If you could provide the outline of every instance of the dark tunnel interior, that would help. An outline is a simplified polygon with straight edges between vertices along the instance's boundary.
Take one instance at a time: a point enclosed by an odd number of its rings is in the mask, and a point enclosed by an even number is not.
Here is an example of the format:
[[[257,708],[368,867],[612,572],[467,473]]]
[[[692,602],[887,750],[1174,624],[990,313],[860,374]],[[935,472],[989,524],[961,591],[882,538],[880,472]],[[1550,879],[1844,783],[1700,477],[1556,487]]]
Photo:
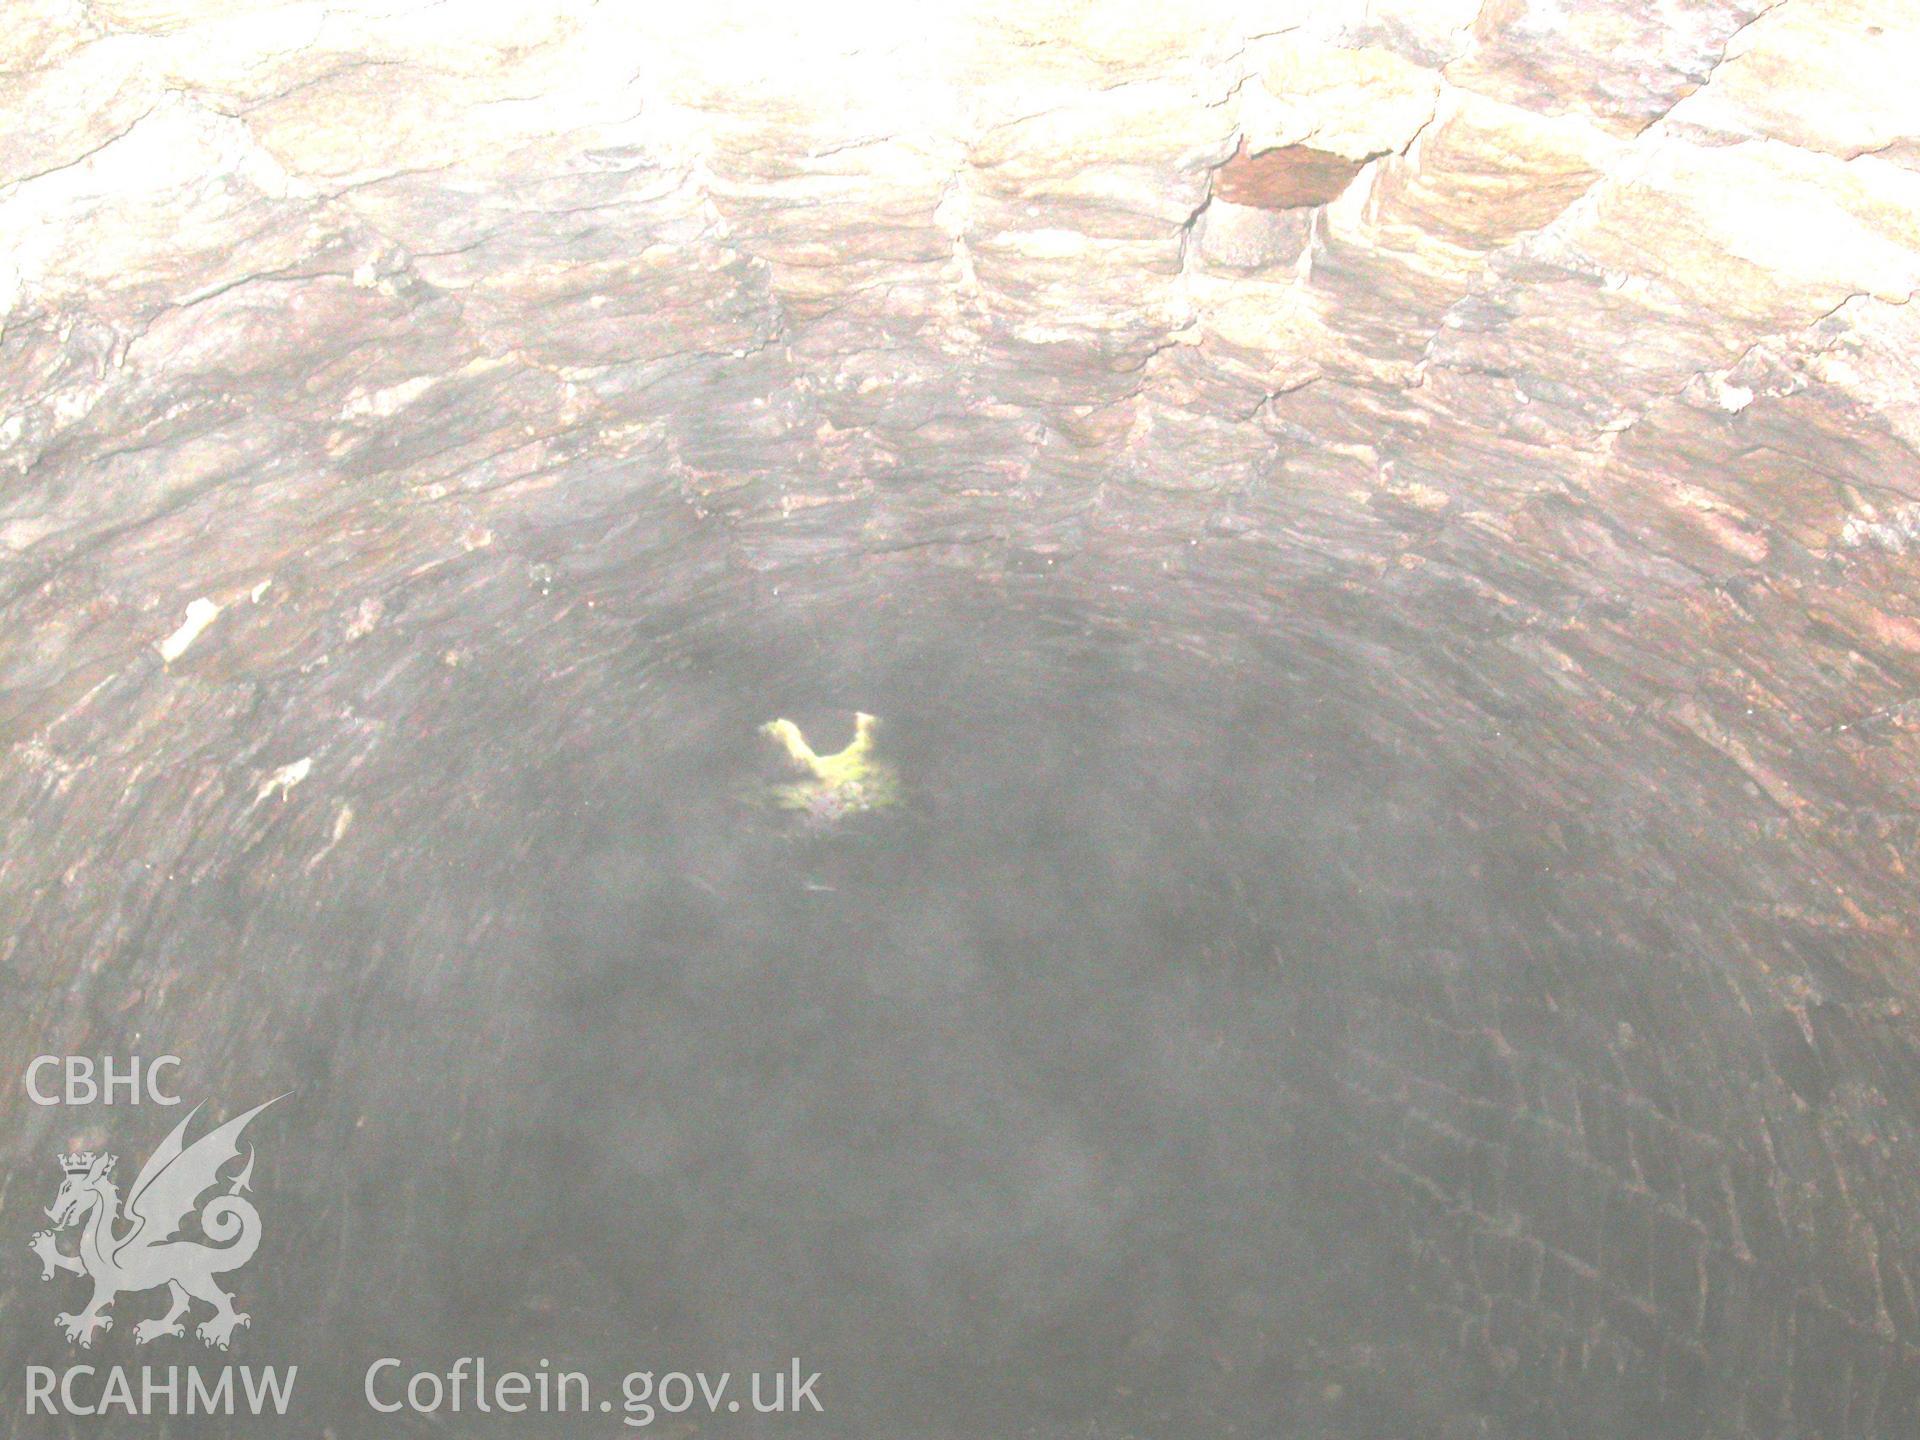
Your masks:
[[[1569,7],[1559,31],[1524,6],[1331,9],[1265,31],[1225,4],[1122,20],[1094,5],[826,23],[516,8],[442,32],[414,6],[328,6],[269,22],[218,6],[48,6],[13,44],[5,105],[41,116],[56,80],[98,99],[3,152],[0,354],[1,1071],[7,1159],[0,1219],[0,1427],[10,1436],[767,1436],[1195,1440],[1843,1440],[1920,1428],[1920,1054],[1911,878],[1920,610],[1914,599],[1914,149],[1836,111],[1826,70],[1753,72],[1807,39],[1799,20],[1719,2],[1657,24],[1630,1]],[[191,1109],[194,1135],[269,1100],[244,1141],[258,1257],[224,1283],[250,1318],[224,1353],[185,1333],[135,1338],[166,1300],[128,1287],[84,1346],[54,1316],[87,1292],[29,1254],[78,1152],[114,1152],[118,1199]],[[286,1417],[29,1405],[35,1375],[222,1365],[299,1367]],[[792,770],[762,727],[790,717],[822,756],[855,743],[865,714],[899,797],[849,815],[771,805]],[[819,1374],[820,1415],[631,1404],[621,1376],[785,1371]],[[173,1105],[40,1104],[41,1057],[176,1058]],[[591,1375],[594,1404],[546,1414],[447,1406],[448,1376],[480,1356],[489,1370]],[[1811,211],[1823,243],[1795,251],[1774,232]]]

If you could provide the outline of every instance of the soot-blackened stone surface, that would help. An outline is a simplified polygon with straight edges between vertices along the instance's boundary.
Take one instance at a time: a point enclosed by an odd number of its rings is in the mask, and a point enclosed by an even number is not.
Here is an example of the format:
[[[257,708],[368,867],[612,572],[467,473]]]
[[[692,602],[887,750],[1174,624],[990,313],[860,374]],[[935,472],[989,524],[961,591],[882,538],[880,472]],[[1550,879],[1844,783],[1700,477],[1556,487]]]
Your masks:
[[[1,1094],[0,1434],[153,1434],[156,1421],[30,1413],[26,1366],[300,1365],[290,1418],[173,1419],[170,1435],[615,1435],[621,1416],[375,1415],[361,1391],[369,1362],[580,1368],[612,1395],[625,1369],[819,1369],[824,1416],[657,1416],[654,1433],[759,1436],[1897,1437],[1920,1427],[1920,977],[1911,868],[1920,831],[1920,148],[1913,7],[1874,0],[1075,4],[796,7],[22,0],[0,35],[0,1075],[43,1055],[181,1056],[178,1088],[213,1121],[290,1090],[251,1130],[263,1247],[230,1282],[253,1321],[224,1358],[187,1336],[134,1343],[161,1295],[128,1295],[84,1354],[53,1323],[86,1293],[28,1253],[69,1148],[115,1150],[123,1189],[183,1109],[36,1106],[11,1078]],[[759,803],[779,768],[757,726],[782,714],[834,749],[872,712],[903,803],[808,828]]]

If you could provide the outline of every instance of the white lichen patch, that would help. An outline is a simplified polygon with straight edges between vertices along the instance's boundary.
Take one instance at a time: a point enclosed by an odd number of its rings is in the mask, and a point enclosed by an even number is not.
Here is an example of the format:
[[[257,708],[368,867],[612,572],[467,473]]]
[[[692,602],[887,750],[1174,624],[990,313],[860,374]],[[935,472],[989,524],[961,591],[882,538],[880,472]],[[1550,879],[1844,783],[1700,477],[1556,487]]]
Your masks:
[[[180,626],[158,643],[156,647],[165,663],[170,664],[182,656],[202,633],[220,615],[222,607],[207,597],[200,597],[190,603]]]
[[[339,412],[339,418],[344,421],[364,417],[387,418],[403,408],[438,382],[438,376],[423,375],[370,392],[357,393],[348,399]]]
[[[310,756],[280,767],[269,775],[258,789],[254,802],[256,806],[277,792],[283,800],[287,799],[292,789],[306,779],[312,770],[312,760]]]
[[[808,829],[826,829],[854,814],[886,808],[898,802],[899,781],[892,767],[874,757],[875,734],[879,722],[875,716],[857,711],[855,739],[840,752],[824,756],[816,753],[797,724],[782,717],[760,726],[761,732],[780,744],[794,767],[807,773],[805,780],[773,786],[769,796],[779,808],[799,812]]]
[[[1920,546],[1920,504],[1905,504],[1890,508],[1884,515],[1872,508],[1848,516],[1842,525],[1841,542],[1849,549],[1871,548],[1902,556]]]
[[[1729,384],[1723,379],[1715,380],[1715,399],[1719,406],[1730,414],[1739,413],[1752,403],[1756,393],[1748,387]]]
[[[354,812],[351,805],[343,801],[338,807],[328,841],[306,863],[305,869],[311,871],[338,845],[348,832],[354,819]]]
[[[1438,488],[1416,481],[1390,483],[1385,487],[1386,493],[1405,504],[1426,512],[1435,512],[1445,509],[1450,502],[1447,494]]]
[[[360,639],[373,632],[379,625],[384,616],[385,608],[382,601],[374,597],[367,597],[360,601],[343,634],[343,641],[350,642]]]

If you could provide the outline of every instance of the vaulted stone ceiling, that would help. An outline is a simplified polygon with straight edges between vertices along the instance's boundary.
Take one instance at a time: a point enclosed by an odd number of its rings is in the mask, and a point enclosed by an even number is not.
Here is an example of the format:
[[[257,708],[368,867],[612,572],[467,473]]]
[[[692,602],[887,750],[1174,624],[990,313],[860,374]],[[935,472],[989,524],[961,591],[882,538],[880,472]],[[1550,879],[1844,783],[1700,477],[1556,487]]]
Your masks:
[[[1375,0],[1366,4],[591,5],[15,0],[0,38],[0,675],[11,1059],[148,1025],[232,1039],[225,1063],[246,1072],[247,1006],[194,984],[196,954],[283,945],[290,959],[249,998],[275,1024],[349,985],[287,917],[342,914],[470,835],[486,874],[540,863],[526,765],[590,794],[611,753],[752,725],[779,694],[678,714],[615,656],[650,645],[664,675],[742,646],[790,689],[838,635],[840,679],[962,615],[1039,614],[1100,644],[1176,658],[1177,691],[1315,713],[1315,733],[1427,777],[1434,812],[1528,899],[1532,951],[1353,996],[1351,1048],[1325,1062],[1357,1143],[1412,1197],[1398,1218],[1478,1363],[1599,1434],[1623,1412],[1578,1395],[1600,1340],[1658,1411],[1711,1416],[1719,1434],[1895,1434],[1920,1360],[1920,1066],[1911,856],[1920,830],[1920,306],[1920,11],[1892,0]],[[1524,1252],[1503,1281],[1468,1230]],[[1527,1169],[1592,1175],[1592,1207]],[[1555,1228],[1592,1208],[1593,1241]]]

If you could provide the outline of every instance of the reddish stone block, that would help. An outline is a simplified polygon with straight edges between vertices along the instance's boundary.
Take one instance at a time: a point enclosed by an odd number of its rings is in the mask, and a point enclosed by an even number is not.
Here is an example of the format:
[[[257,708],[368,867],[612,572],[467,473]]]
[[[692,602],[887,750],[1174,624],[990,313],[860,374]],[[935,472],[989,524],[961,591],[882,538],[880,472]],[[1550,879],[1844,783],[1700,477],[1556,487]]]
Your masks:
[[[1300,144],[1250,154],[1243,139],[1239,150],[1214,173],[1214,194],[1229,203],[1263,209],[1283,209],[1324,204],[1338,197],[1364,167],[1362,162]]]

